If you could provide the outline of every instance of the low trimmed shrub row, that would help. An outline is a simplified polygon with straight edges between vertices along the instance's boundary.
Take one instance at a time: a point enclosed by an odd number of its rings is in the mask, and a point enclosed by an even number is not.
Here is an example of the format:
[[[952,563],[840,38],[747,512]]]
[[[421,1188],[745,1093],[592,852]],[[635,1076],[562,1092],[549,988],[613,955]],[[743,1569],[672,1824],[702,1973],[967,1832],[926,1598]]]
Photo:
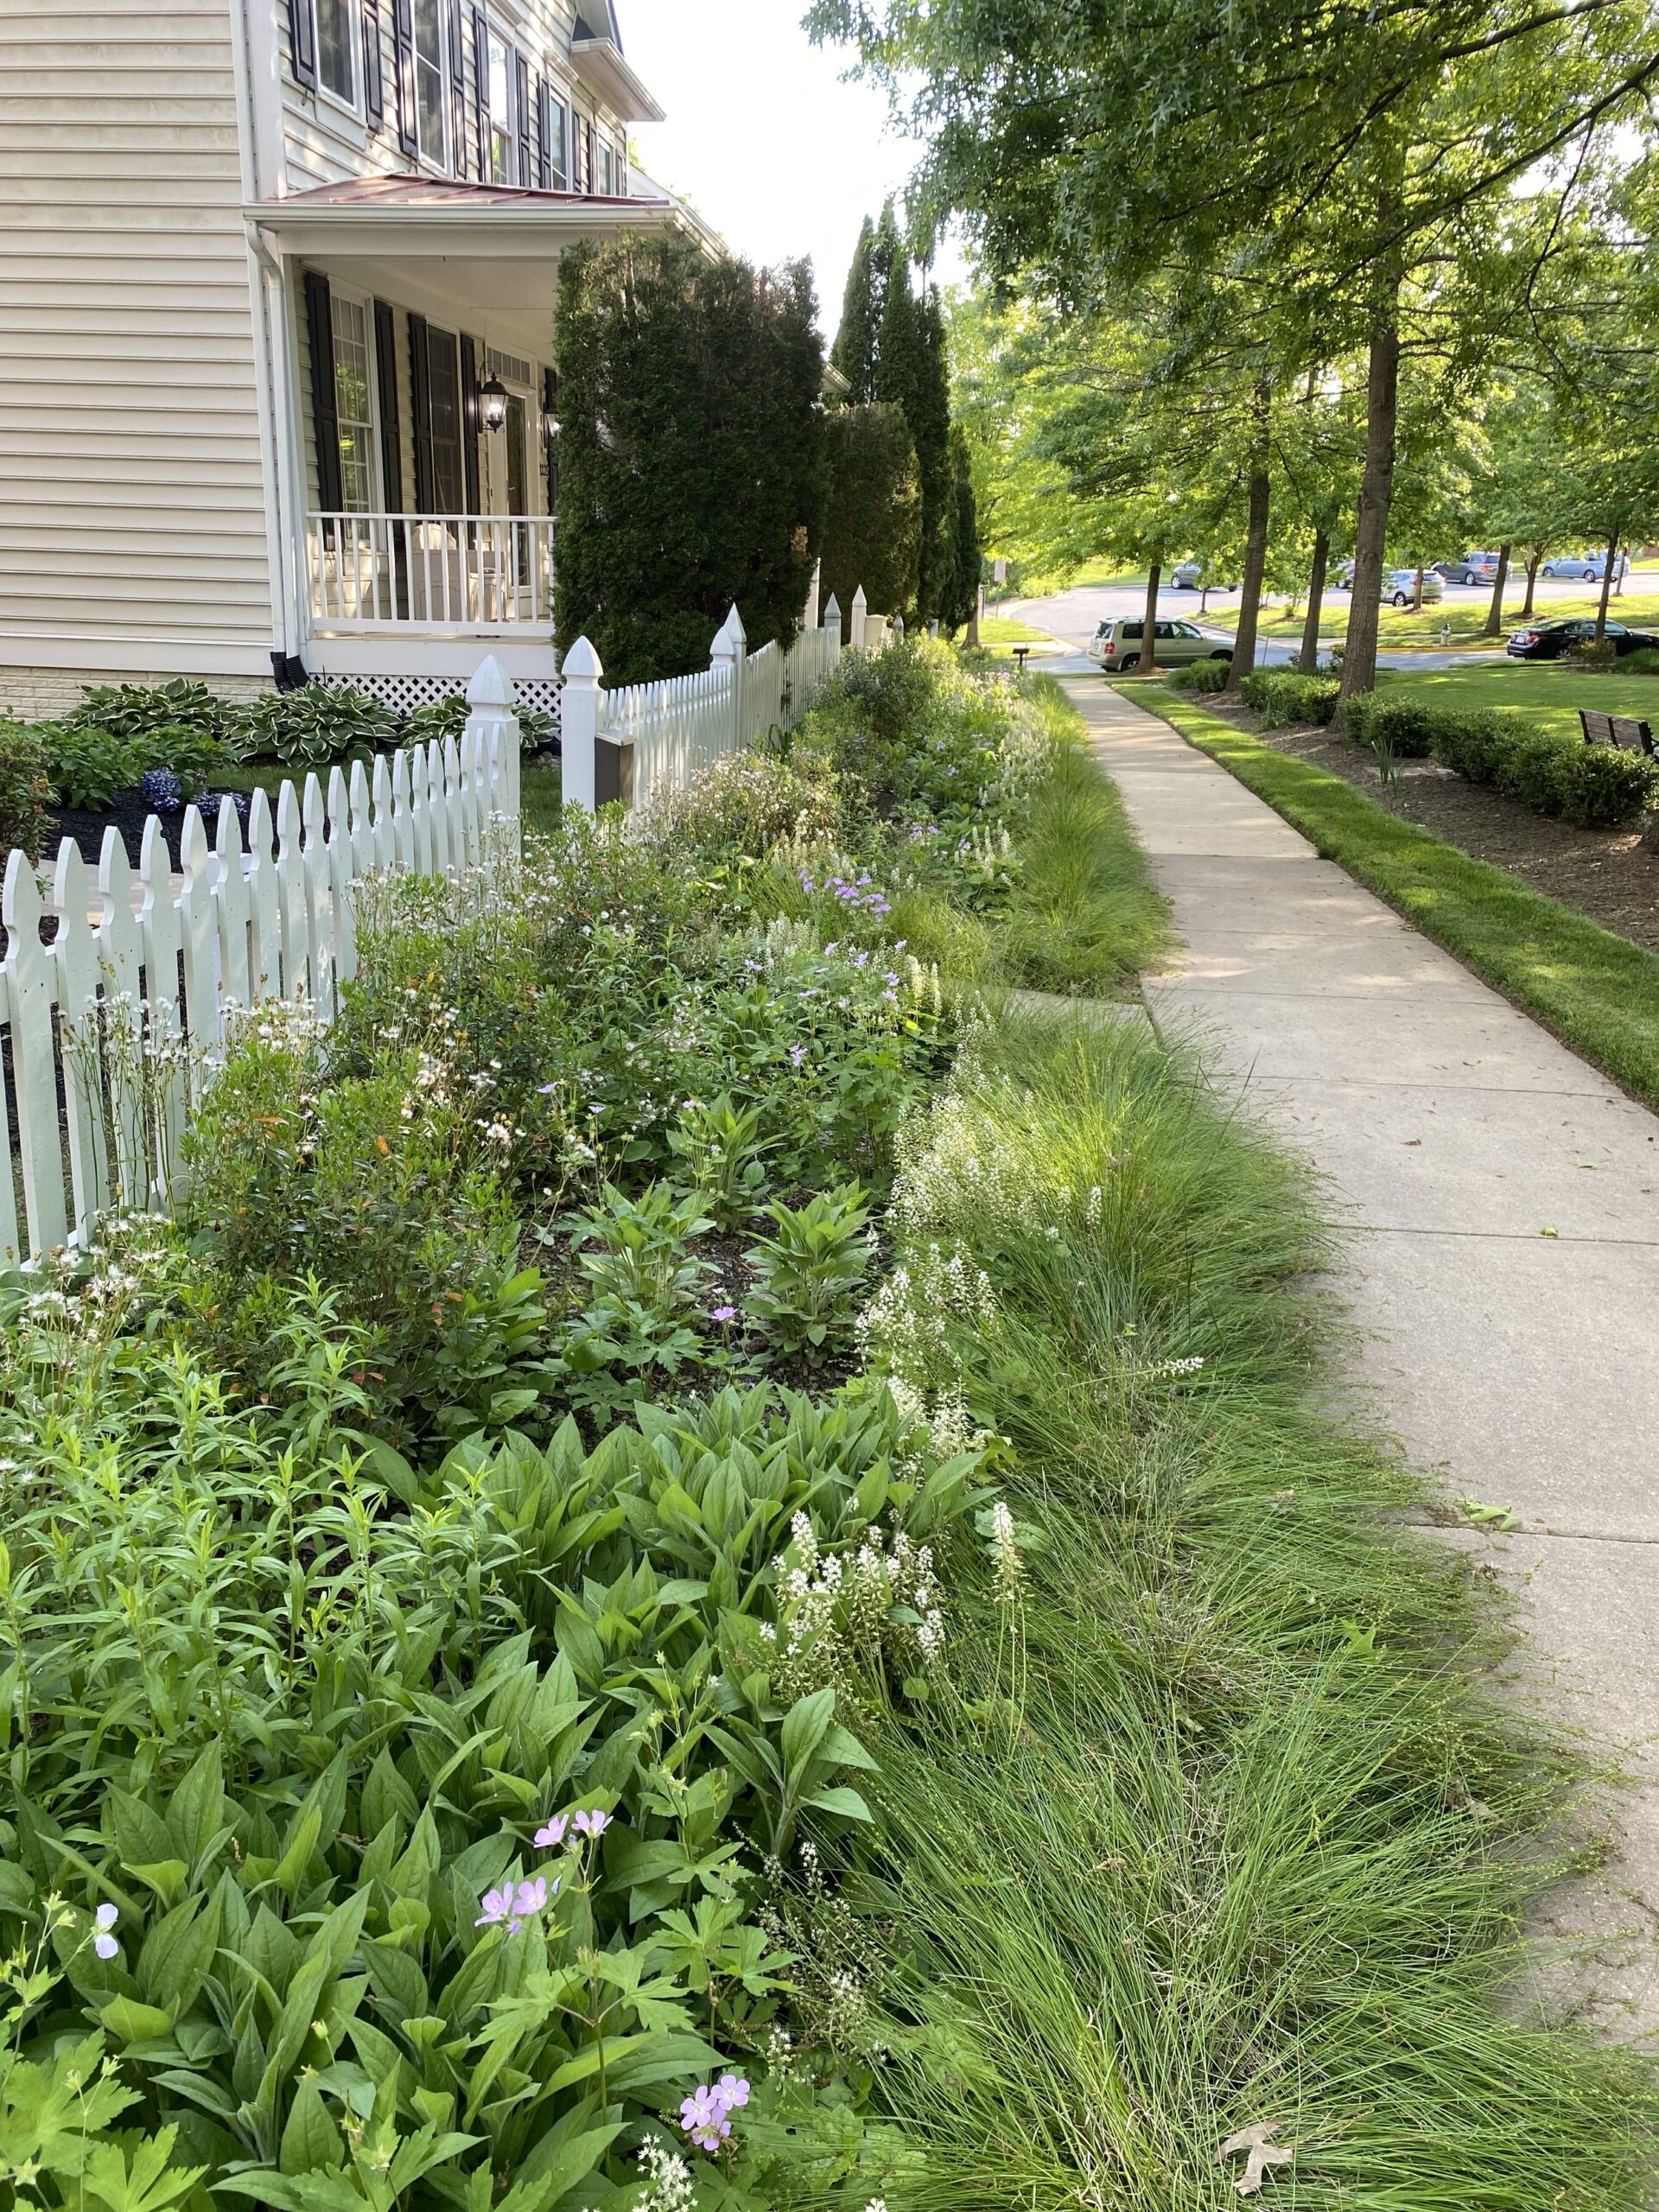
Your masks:
[[[1534,810],[1585,827],[1617,828],[1639,818],[1659,798],[1659,770],[1641,754],[1609,745],[1590,745],[1521,722],[1510,722],[1494,710],[1471,710],[1455,714],[1440,709],[1432,739],[1433,758],[1470,780],[1490,784]]]
[[[1279,667],[1253,670],[1243,678],[1239,690],[1245,703],[1261,714],[1262,728],[1271,729],[1301,725],[1328,726],[1335,714],[1338,694],[1338,682],[1329,677]]]
[[[1167,671],[1165,681],[1173,689],[1204,693],[1217,693],[1224,688],[1230,672],[1230,660],[1211,657]]]
[[[1471,782],[1488,784],[1535,811],[1587,828],[1617,828],[1636,820],[1659,799],[1659,768],[1636,753],[1605,745],[1589,746],[1494,709],[1452,709],[1385,693],[1358,696],[1345,703],[1341,721],[1345,732],[1377,752],[1398,758],[1431,758]]]

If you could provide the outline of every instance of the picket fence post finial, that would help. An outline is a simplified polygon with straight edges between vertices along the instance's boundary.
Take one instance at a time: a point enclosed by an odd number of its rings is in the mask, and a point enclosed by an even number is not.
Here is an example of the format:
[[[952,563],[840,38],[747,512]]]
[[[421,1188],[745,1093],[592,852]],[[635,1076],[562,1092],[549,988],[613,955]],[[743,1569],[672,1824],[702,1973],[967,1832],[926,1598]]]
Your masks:
[[[469,706],[474,708],[493,708],[509,713],[516,703],[516,694],[511,677],[497,657],[492,654],[485,657],[467,685],[466,695]]]
[[[741,749],[745,735],[744,700],[744,681],[747,670],[747,632],[735,601],[712,644],[710,661],[711,671],[729,664],[731,698],[729,729],[729,749]]]
[[[830,640],[832,651],[838,654],[842,643],[842,612],[836,596],[832,593],[824,607],[823,614],[823,627]]]
[[[599,733],[602,663],[591,641],[585,635],[577,639],[563,658],[562,671],[564,681],[561,709],[563,799],[592,815],[596,810],[596,747]]]
[[[868,614],[868,601],[864,588],[861,584],[855,590],[851,608],[851,618],[848,633],[848,644],[854,648],[862,648],[866,641],[866,628]]]

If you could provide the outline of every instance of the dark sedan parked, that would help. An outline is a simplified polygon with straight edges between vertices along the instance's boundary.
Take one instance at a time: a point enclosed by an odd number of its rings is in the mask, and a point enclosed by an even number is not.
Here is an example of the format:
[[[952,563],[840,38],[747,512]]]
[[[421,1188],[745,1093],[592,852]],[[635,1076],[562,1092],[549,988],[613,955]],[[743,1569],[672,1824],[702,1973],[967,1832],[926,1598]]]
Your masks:
[[[1575,643],[1594,638],[1596,625],[1592,618],[1577,618],[1533,624],[1516,631],[1509,639],[1506,650],[1510,657],[1535,659],[1560,659]],[[1630,629],[1611,620],[1605,626],[1605,636],[1620,657],[1642,648],[1659,648],[1659,635]]]

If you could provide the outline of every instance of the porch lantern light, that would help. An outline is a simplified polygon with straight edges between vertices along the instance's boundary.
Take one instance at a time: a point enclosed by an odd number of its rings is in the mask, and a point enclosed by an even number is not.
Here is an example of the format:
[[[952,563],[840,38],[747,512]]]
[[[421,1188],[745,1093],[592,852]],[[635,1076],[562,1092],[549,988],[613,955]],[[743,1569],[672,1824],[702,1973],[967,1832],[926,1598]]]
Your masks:
[[[479,395],[481,424],[486,431],[496,431],[504,428],[507,418],[509,394],[497,375],[492,373],[479,389]]]

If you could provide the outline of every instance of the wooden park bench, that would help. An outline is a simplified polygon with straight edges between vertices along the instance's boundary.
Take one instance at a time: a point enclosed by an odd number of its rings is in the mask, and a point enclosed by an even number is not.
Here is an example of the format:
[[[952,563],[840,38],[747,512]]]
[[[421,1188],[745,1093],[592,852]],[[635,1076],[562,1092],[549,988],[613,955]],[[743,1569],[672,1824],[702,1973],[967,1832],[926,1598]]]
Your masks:
[[[1587,744],[1605,743],[1654,755],[1655,748],[1651,727],[1647,720],[1592,710],[1579,709],[1584,741]]]

